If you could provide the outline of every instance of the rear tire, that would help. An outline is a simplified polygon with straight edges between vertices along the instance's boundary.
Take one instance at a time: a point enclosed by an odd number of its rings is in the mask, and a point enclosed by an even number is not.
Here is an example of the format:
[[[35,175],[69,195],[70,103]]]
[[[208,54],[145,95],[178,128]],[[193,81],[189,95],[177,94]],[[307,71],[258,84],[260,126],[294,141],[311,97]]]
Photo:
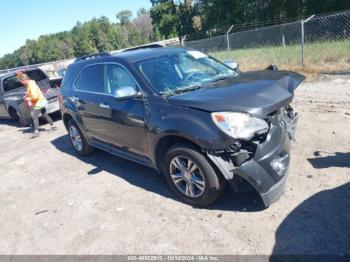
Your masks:
[[[207,206],[214,202],[220,195],[224,189],[226,182],[222,176],[216,172],[204,155],[195,148],[189,145],[175,145],[166,152],[163,161],[163,170],[166,179],[172,191],[184,202],[194,206]]]
[[[10,115],[11,119],[18,121],[19,119],[19,117],[16,110],[14,108],[10,107],[8,111],[9,115]]]
[[[15,109],[11,107],[10,107],[8,111],[9,114],[11,118],[12,119],[18,122],[19,122],[19,124],[23,127],[25,127],[29,125],[27,121],[21,117],[19,115]]]
[[[94,150],[94,148],[89,145],[86,140],[83,134],[74,120],[70,120],[68,123],[68,130],[70,141],[72,145],[75,150],[79,155],[84,156],[91,154]]]

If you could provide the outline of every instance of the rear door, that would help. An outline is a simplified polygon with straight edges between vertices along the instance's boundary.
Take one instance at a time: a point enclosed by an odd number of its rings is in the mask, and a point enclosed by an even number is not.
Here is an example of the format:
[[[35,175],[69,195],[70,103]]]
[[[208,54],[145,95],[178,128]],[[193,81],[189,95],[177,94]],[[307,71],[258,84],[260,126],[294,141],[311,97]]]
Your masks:
[[[104,84],[104,64],[93,64],[85,67],[80,73],[75,81],[72,96],[68,98],[73,101],[78,111],[78,114],[89,137],[102,140],[104,131],[105,130],[101,123],[100,117],[101,113],[101,107],[99,106],[100,98],[100,93],[103,88]]]

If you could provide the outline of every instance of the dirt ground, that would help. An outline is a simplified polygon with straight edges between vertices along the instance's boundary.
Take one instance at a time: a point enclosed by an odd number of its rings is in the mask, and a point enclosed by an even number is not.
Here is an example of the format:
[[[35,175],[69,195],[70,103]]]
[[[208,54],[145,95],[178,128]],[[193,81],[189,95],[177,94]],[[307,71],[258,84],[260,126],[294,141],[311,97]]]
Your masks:
[[[77,157],[69,143],[67,133],[61,120],[56,121],[57,131],[42,131],[40,139],[32,139],[28,129],[18,127],[10,121],[0,120],[0,254],[217,254],[350,254],[350,76],[323,76],[319,80],[305,83],[296,91],[294,106],[300,113],[297,141],[294,145],[288,182],[285,193],[277,203],[265,209],[257,196],[252,193],[241,193],[234,195],[228,186],[222,197],[209,208],[198,209],[184,204],[173,198],[163,179],[153,170],[99,151],[86,158]],[[42,129],[48,129],[48,125],[43,124]]]

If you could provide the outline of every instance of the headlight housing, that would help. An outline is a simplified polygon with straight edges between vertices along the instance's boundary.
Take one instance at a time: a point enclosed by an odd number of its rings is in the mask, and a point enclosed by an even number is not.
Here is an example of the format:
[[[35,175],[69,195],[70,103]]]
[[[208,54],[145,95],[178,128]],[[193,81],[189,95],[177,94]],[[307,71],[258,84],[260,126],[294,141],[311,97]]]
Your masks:
[[[256,135],[260,135],[268,132],[269,128],[267,122],[262,119],[257,118],[245,113],[223,112],[216,112],[211,114],[212,118],[214,122],[218,127],[221,130],[230,136],[237,139],[248,140],[252,138]]]

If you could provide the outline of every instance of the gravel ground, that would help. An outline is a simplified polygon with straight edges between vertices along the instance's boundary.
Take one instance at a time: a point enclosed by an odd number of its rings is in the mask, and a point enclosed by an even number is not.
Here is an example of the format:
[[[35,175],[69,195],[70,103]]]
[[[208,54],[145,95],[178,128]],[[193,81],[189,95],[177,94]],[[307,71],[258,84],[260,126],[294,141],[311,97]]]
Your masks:
[[[305,83],[297,90],[294,106],[300,113],[300,120],[291,163],[289,178],[285,193],[279,201],[265,210],[259,198],[254,193],[240,193],[234,195],[228,186],[222,197],[209,208],[199,209],[186,205],[174,199],[164,181],[155,171],[100,151],[86,158],[77,157],[70,145],[62,121],[56,120],[57,131],[42,131],[39,139],[31,139],[28,128],[20,128],[10,121],[0,120],[0,254],[217,254],[350,254],[350,76],[325,76],[318,80]],[[42,125],[42,129],[49,129],[48,125]]]

